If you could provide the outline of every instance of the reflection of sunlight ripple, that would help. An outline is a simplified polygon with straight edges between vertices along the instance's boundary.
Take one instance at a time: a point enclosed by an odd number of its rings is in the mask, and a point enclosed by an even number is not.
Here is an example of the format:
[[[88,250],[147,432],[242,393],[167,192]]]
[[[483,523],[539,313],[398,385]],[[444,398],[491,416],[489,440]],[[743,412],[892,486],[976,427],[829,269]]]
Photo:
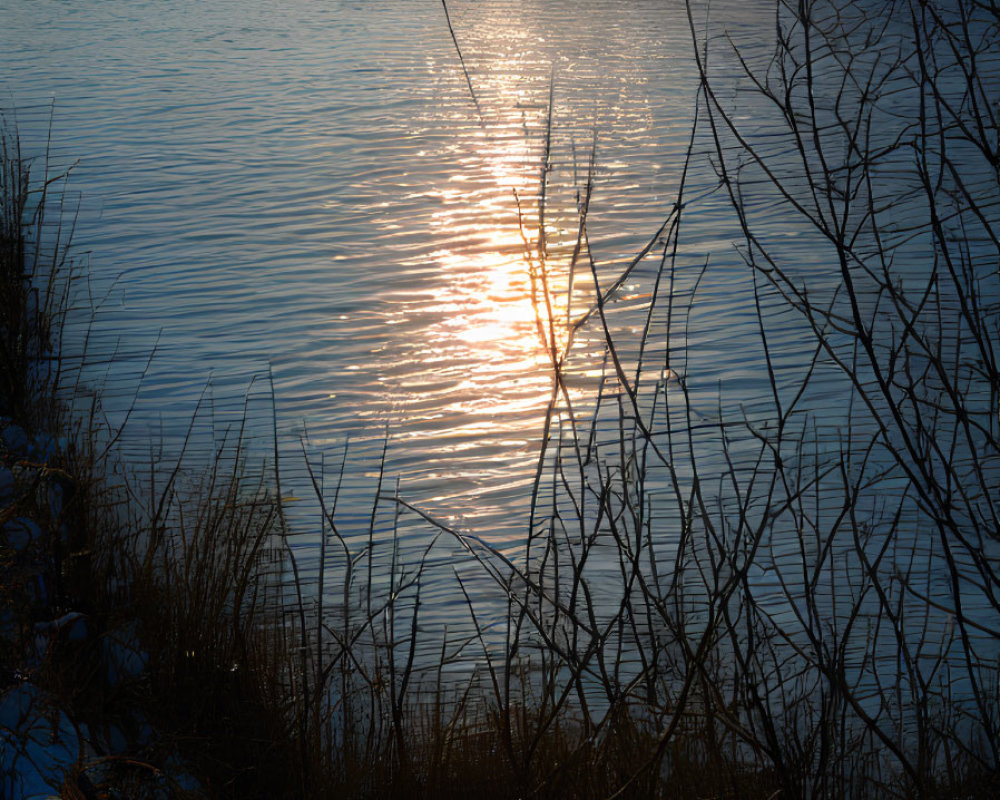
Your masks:
[[[560,348],[565,337],[566,295],[566,264],[555,258],[539,259],[538,196],[547,109],[538,103],[526,108],[516,59],[510,59],[489,72],[490,90],[501,112],[518,111],[510,120],[494,115],[485,130],[470,131],[459,170],[439,178],[439,188],[428,193],[440,206],[428,219],[429,235],[443,246],[407,263],[413,269],[429,268],[439,277],[432,289],[420,292],[391,290],[384,295],[390,322],[414,332],[407,342],[389,352],[379,370],[396,412],[397,439],[419,439],[449,461],[464,453],[492,463],[515,457],[531,458],[524,433],[536,434],[552,393],[551,340]],[[459,472],[478,471],[480,467],[456,463]]]

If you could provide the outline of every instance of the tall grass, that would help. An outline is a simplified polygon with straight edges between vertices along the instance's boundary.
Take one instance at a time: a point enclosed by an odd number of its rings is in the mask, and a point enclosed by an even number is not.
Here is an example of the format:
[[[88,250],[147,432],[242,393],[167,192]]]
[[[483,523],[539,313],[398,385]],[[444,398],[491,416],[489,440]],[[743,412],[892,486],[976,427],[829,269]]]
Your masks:
[[[72,234],[73,217],[60,207],[64,199],[58,191],[50,198],[50,187],[63,180],[65,174],[50,175],[48,158],[30,159],[22,156],[15,126],[0,115],[0,293],[0,309],[0,393],[3,403],[1,414],[31,427],[53,411],[47,403],[57,375],[59,335],[68,297],[57,282],[72,270],[67,244]]]

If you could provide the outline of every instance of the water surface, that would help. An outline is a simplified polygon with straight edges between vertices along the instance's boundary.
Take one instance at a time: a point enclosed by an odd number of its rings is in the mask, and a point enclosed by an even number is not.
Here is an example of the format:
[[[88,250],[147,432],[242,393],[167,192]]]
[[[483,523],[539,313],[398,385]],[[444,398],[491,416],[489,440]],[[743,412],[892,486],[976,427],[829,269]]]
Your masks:
[[[255,376],[273,372],[282,429],[291,450],[304,429],[315,448],[337,447],[351,436],[359,452],[391,433],[389,473],[426,507],[485,531],[519,536],[551,385],[550,360],[532,302],[530,259],[538,237],[537,200],[546,141],[551,151],[546,221],[559,319],[567,312],[558,246],[576,236],[577,200],[596,136],[598,154],[589,230],[595,259],[610,274],[644,244],[670,210],[689,133],[695,88],[687,23],[681,2],[455,2],[450,12],[479,108],[473,102],[439,2],[296,2],[276,4],[244,0],[184,6],[149,2],[3,3],[3,89],[15,105],[25,138],[40,140],[52,105],[52,141],[57,163],[76,161],[71,184],[82,198],[75,244],[89,253],[94,295],[103,299],[88,345],[93,361],[106,361],[107,406],[114,420],[124,419],[140,373],[145,372],[123,443],[133,459],[149,459],[149,436],[176,442],[208,380],[219,409],[237,402]]]
[[[513,552],[523,546],[552,384],[552,356],[566,347],[567,332],[595,300],[591,267],[569,275],[584,188],[594,178],[586,232],[599,283],[609,287],[674,210],[694,118],[697,79],[683,0],[488,0],[449,4],[467,75],[437,0],[158,3],[115,0],[0,2],[0,84],[29,148],[42,149],[51,119],[53,163],[74,166],[69,185],[81,197],[75,242],[87,254],[96,313],[81,303],[74,348],[90,323],[87,376],[105,386],[105,407],[114,425],[128,420],[120,444],[133,464],[171,461],[200,399],[206,451],[249,407],[262,461],[269,458],[272,378],[285,493],[306,566],[316,567],[318,515],[302,451],[330,489],[350,443],[338,512],[364,537],[377,479],[437,517]],[[645,357],[647,384],[684,377],[692,451],[730,520],[737,515],[724,480],[732,454],[749,475],[759,442],[744,428],[731,439],[719,420],[765,421],[774,411],[754,299],[754,277],[738,247],[745,244],[710,162],[700,156],[690,165],[679,270],[669,287],[679,315],[669,323],[657,316]],[[821,295],[840,276],[824,241],[758,180],[745,205],[769,244]],[[821,359],[802,405],[816,442],[815,463],[841,452],[850,394],[837,370]],[[802,318],[765,286],[760,295],[777,381],[794,388],[815,347]],[[615,295],[611,328],[627,359],[635,356],[662,250],[655,247]],[[776,531],[751,578],[761,601],[794,628],[789,586],[776,581],[774,563],[802,564],[813,556],[793,527]],[[579,329],[572,349],[569,398],[586,411],[607,368],[597,317]],[[718,24],[757,57],[773,35],[773,2],[712,2]],[[788,155],[771,107],[736,91],[724,98],[769,151]],[[666,477],[653,475],[647,488],[670,564],[680,512]],[[453,584],[435,581],[426,592],[439,622],[462,603]],[[375,533],[423,546],[428,530],[391,519]],[[916,113],[913,97],[902,94],[880,133],[891,136]],[[898,252],[918,277],[928,240],[917,238]],[[615,604],[617,561],[610,555],[596,569]],[[949,602],[946,572],[926,569],[938,598]],[[840,497],[828,493],[815,517],[835,515]],[[736,73],[734,61],[711,61],[713,76]],[[598,425],[594,436],[614,443],[619,430]],[[698,154],[714,149],[703,128],[694,144]],[[939,558],[920,544],[920,569]],[[860,637],[851,650],[861,660],[869,643]],[[929,540],[916,525],[907,546]],[[670,466],[690,480],[683,457]],[[844,570],[857,564],[849,542]],[[949,625],[942,613],[928,627]]]

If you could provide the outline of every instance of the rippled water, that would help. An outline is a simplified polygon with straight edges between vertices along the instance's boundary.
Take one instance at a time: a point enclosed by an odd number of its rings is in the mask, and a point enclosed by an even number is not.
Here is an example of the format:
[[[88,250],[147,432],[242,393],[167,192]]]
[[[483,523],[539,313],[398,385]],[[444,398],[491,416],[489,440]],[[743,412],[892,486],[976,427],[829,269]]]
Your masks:
[[[123,442],[136,459],[149,459],[149,433],[170,441],[179,437],[210,375],[219,407],[243,395],[253,375],[272,369],[282,425],[293,445],[304,425],[315,448],[334,446],[352,435],[359,453],[391,432],[389,474],[426,507],[487,531],[505,526],[516,536],[534,469],[542,418],[551,390],[549,363],[531,299],[530,246],[537,238],[537,197],[552,102],[547,234],[552,250],[576,234],[577,192],[584,183],[595,132],[597,173],[590,217],[590,239],[597,262],[610,272],[636,252],[670,211],[695,99],[690,37],[681,2],[485,2],[452,4],[452,19],[480,111],[472,100],[439,2],[215,2],[186,6],[131,2],[4,3],[1,42],[4,91],[16,107],[24,137],[39,142],[52,109],[52,140],[57,163],[79,160],[71,184],[83,197],[75,242],[89,253],[94,296],[104,298],[88,347],[96,361],[115,353],[106,378],[111,416],[122,420],[152,347],[156,349]],[[565,293],[565,276],[553,273],[553,295]]]
[[[439,1],[219,0],[195,4],[107,0],[0,2],[0,105],[15,106],[23,139],[37,152],[52,127],[52,160],[57,166],[76,162],[69,185],[81,196],[75,241],[89,255],[90,281],[98,304],[87,343],[90,379],[102,381],[112,422],[128,421],[121,442],[127,458],[141,464],[178,450],[200,397],[212,437],[243,413],[246,393],[263,442],[270,438],[270,374],[274,389],[286,494],[307,499],[313,491],[300,457],[303,449],[331,487],[347,442],[351,443],[340,505],[364,532],[386,436],[385,477],[401,494],[431,513],[512,550],[524,543],[546,409],[552,396],[551,353],[564,348],[567,331],[594,298],[590,274],[568,275],[592,150],[596,167],[586,233],[599,279],[605,288],[654,235],[673,207],[690,138],[697,84],[684,0],[490,0],[450,3],[451,18],[468,74],[467,81]],[[672,287],[683,305],[698,284],[683,349],[665,336],[651,337],[666,378],[675,367],[684,373],[695,428],[705,421],[703,474],[726,472],[719,419],[767,417],[773,397],[762,363],[752,276],[733,243],[742,239],[707,160],[697,159],[687,177],[688,211],[681,248],[688,269]],[[763,190],[749,196],[746,206],[768,238],[819,292],[836,274],[801,219],[790,219]],[[776,372],[793,376],[812,356],[802,320],[774,295],[762,297]],[[728,0],[711,8],[749,53],[772,36],[771,4]],[[837,452],[846,397],[819,365],[803,404],[830,427],[821,445]],[[572,399],[587,403],[602,367],[604,336],[593,325],[581,327],[574,345]],[[617,311],[641,312],[648,300],[656,258],[641,263],[616,300]],[[620,313],[614,322],[624,352],[639,339],[643,313]],[[764,574],[753,576],[762,595],[787,611],[786,588]],[[768,139],[767,111],[747,104],[740,119],[759,118],[759,134],[780,153],[781,138]],[[799,536],[771,541],[773,559],[798,558]],[[457,602],[455,588],[429,587],[442,617]],[[318,511],[306,501],[288,507],[312,531]],[[547,246],[545,286],[539,286],[540,240]]]

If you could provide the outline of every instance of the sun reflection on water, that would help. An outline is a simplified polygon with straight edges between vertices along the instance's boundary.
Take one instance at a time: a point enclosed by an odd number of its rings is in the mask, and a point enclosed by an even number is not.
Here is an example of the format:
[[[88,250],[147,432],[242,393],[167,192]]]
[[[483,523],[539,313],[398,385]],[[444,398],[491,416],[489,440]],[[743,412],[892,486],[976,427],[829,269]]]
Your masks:
[[[412,134],[423,138],[412,175],[434,177],[426,184],[414,179],[405,198],[408,208],[420,209],[424,235],[409,250],[401,240],[392,283],[379,293],[379,314],[392,331],[392,344],[379,354],[376,367],[385,405],[361,412],[369,419],[387,420],[393,440],[413,443],[399,449],[400,473],[406,476],[408,492],[444,515],[475,515],[477,527],[492,513],[502,515],[507,530],[511,514],[530,493],[547,412],[563,413],[567,399],[576,407],[601,379],[603,347],[574,348],[570,385],[556,383],[556,367],[567,354],[574,319],[592,302],[592,283],[585,241],[572,277],[579,224],[579,207],[593,138],[588,101],[556,92],[549,140],[553,52],[524,33],[496,20],[479,66],[472,64],[477,104],[464,95],[430,107],[437,118],[413,120]],[[455,86],[454,64],[440,67],[442,86]],[[383,228],[396,223],[392,208],[379,218]],[[553,153],[549,169],[544,169],[547,151]]]
[[[553,364],[567,344],[567,266],[547,257],[540,242],[538,205],[542,170],[539,135],[546,108],[521,109],[516,125],[477,132],[462,169],[449,176],[434,193],[439,208],[428,219],[430,237],[443,245],[411,266],[430,268],[439,276],[434,288],[419,295],[401,293],[395,305],[395,322],[417,327],[407,352],[391,371],[395,405],[406,421],[431,420],[431,406],[436,437],[444,431],[454,436],[444,448],[451,453],[470,448],[483,437],[513,436],[522,443],[526,419],[541,417],[553,394]],[[500,101],[504,109],[518,104]]]

